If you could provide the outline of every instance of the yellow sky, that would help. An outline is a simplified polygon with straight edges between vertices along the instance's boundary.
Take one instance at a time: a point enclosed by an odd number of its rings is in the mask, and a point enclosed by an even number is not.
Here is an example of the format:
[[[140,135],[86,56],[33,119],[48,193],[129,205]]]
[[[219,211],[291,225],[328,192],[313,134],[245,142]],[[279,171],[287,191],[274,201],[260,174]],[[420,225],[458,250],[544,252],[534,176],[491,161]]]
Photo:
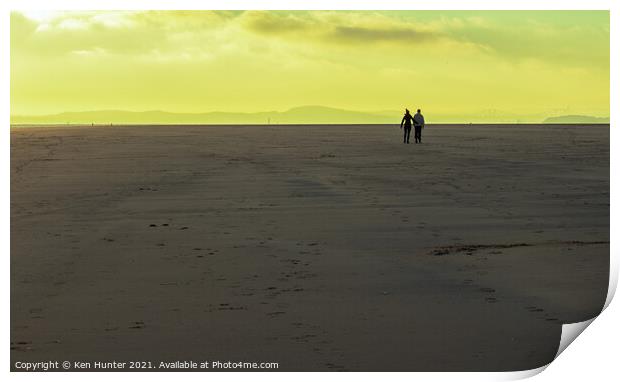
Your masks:
[[[434,115],[464,115],[495,112],[522,115],[584,114],[598,116],[609,116],[609,11],[507,11],[487,12],[465,11],[322,11],[300,12],[268,11],[226,12],[228,11],[139,12],[13,12],[11,16],[11,114],[28,115],[107,109],[195,112],[221,111],[234,112],[281,111],[301,105],[320,105],[362,111],[400,110],[404,107],[420,107]]]

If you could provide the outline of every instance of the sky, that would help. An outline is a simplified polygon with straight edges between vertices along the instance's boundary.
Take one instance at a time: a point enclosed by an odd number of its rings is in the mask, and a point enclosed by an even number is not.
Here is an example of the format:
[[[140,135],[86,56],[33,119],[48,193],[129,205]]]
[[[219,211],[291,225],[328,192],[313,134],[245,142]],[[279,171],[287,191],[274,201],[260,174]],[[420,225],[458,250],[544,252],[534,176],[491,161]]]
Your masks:
[[[608,11],[125,11],[19,12],[11,13],[11,115],[34,115],[110,109],[136,111],[158,110],[187,113],[216,111],[238,112],[284,111],[298,106],[316,105],[368,112],[423,108],[427,116],[461,116],[465,119],[472,115],[532,117],[578,114],[609,117],[609,50],[610,28]]]

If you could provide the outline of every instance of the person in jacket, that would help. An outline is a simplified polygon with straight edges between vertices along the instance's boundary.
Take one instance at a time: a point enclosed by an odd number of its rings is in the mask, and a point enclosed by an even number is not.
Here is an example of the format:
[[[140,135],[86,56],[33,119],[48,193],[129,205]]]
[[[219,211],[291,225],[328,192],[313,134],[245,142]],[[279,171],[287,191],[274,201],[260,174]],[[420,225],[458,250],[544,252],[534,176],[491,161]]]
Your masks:
[[[416,114],[413,116],[414,134],[415,143],[421,143],[421,132],[424,127],[425,123],[425,121],[420,109],[418,109]]]

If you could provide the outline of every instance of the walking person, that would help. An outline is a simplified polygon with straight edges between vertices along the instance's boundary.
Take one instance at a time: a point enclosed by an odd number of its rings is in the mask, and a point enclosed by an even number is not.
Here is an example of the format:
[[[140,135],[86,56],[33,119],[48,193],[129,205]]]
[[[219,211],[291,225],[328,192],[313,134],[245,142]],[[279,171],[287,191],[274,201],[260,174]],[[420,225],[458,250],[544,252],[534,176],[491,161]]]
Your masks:
[[[416,114],[413,116],[414,134],[415,143],[421,143],[421,132],[424,127],[425,123],[425,121],[420,109],[418,109]]]
[[[410,113],[408,109],[405,109],[405,114],[402,119],[401,122],[400,127],[402,130],[404,125],[404,132],[403,143],[409,144],[409,139],[412,127],[412,122],[414,118]]]

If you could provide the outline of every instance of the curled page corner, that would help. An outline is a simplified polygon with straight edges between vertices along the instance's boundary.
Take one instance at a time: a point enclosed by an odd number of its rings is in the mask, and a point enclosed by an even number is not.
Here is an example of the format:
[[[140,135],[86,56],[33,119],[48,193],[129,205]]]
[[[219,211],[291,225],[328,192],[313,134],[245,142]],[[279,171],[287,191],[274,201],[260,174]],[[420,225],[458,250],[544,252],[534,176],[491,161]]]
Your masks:
[[[598,317],[597,314],[595,317],[584,321],[562,325],[562,330],[560,342],[558,349],[554,358],[554,360]],[[607,308],[613,299],[617,288],[618,280],[618,267],[614,265],[614,260],[612,255],[610,261],[610,276],[608,290],[605,303],[599,315]],[[545,369],[548,365],[533,370],[539,370],[536,374]]]
[[[618,266],[615,262],[614,257],[610,255],[610,275],[609,282],[608,291],[606,299],[604,306],[602,310],[603,312],[607,308],[613,299],[617,288],[618,282]]]
[[[511,372],[509,373],[504,373],[502,380],[509,381],[513,381],[527,379],[535,376],[539,374],[545,370],[550,364],[546,364],[537,368],[527,370]]]
[[[596,316],[588,320],[575,323],[567,324],[562,324],[562,330],[560,342],[557,353],[554,358],[555,359],[585,330],[594,320],[595,320]]]

